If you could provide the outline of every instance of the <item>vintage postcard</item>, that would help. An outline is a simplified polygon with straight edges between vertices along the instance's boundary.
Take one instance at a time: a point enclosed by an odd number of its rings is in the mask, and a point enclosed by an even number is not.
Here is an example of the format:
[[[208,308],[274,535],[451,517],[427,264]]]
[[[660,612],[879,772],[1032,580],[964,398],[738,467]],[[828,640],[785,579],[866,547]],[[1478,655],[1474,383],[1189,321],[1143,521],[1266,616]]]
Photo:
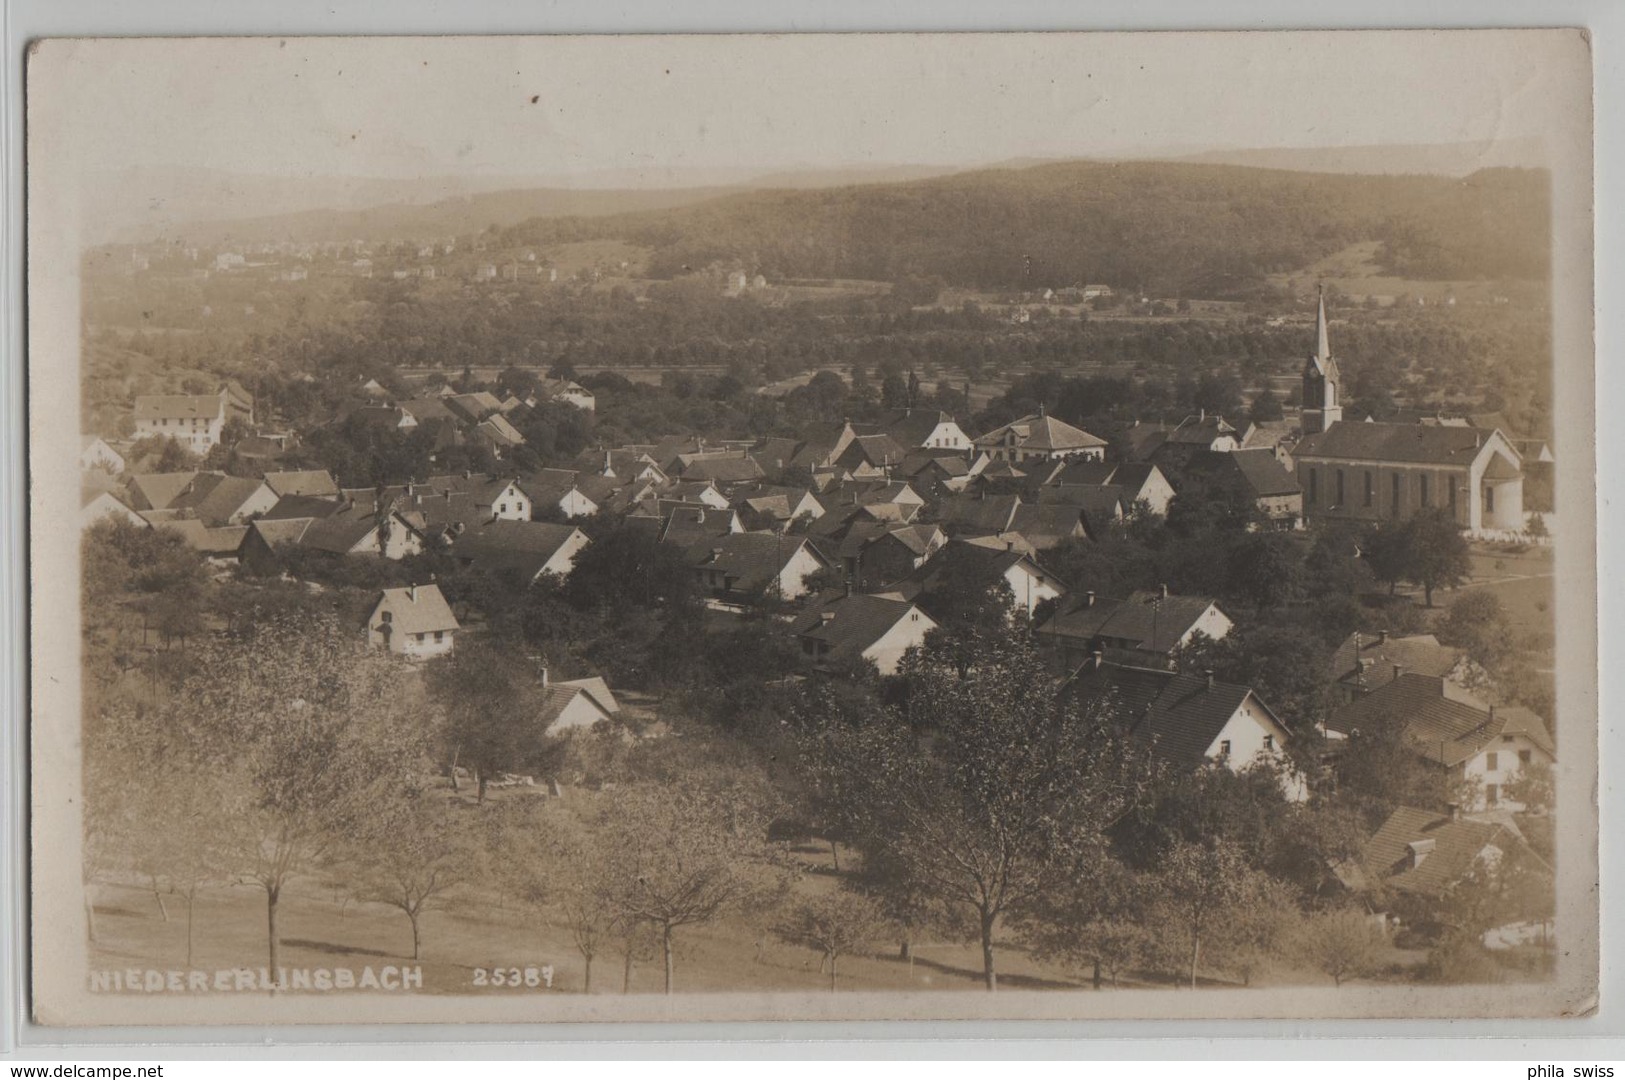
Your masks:
[[[647,1020],[1570,1017],[1594,1010],[1599,976],[1590,40],[1581,29],[1476,31],[445,38],[58,39],[35,42],[28,57],[33,1016],[48,1025]]]

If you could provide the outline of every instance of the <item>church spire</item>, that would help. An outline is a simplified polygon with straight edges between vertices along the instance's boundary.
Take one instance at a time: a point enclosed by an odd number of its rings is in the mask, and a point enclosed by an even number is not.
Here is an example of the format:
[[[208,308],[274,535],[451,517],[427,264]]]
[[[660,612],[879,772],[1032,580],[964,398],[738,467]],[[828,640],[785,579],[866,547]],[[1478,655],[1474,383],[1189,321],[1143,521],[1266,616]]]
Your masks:
[[[1330,357],[1329,337],[1324,296],[1324,285],[1318,287],[1317,341],[1315,358],[1323,365]]]

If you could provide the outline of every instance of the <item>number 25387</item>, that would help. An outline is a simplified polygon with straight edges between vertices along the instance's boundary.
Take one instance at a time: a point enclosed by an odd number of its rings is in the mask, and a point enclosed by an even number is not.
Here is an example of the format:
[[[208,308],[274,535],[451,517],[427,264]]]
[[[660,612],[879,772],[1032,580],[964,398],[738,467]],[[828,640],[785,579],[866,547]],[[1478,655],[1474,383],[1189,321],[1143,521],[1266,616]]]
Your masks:
[[[472,985],[476,987],[515,988],[551,988],[555,972],[551,964],[542,967],[530,966],[522,968],[515,967],[475,968],[472,973]]]

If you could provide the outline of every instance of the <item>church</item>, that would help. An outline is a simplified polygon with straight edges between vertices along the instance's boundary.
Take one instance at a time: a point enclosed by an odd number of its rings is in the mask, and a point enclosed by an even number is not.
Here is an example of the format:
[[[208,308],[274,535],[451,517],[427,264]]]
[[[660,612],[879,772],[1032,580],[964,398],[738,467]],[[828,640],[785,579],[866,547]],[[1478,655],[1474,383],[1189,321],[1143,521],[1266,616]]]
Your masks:
[[[1297,478],[1303,490],[1304,513],[1307,519],[1405,520],[1429,508],[1444,508],[1462,528],[1472,533],[1520,532],[1525,528],[1522,457],[1501,430],[1461,426],[1362,422],[1342,419],[1340,368],[1330,349],[1324,294],[1318,308],[1316,350],[1307,360],[1302,371],[1302,438],[1293,451]]]

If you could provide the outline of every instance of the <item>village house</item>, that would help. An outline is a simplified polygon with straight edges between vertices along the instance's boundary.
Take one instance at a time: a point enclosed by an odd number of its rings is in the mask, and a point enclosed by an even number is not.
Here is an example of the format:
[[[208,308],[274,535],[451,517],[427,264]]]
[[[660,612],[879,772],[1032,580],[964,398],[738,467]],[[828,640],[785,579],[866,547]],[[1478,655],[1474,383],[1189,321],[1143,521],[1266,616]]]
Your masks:
[[[532,516],[533,501],[516,478],[464,473],[429,477],[425,484],[427,488],[451,492],[467,496],[488,520],[529,521]]]
[[[804,654],[816,667],[824,668],[864,661],[873,662],[881,675],[894,675],[906,650],[923,645],[926,635],[938,625],[914,604],[894,594],[865,594],[847,590],[829,595],[815,603],[792,623],[790,630]]]
[[[876,427],[909,452],[921,450],[969,452],[972,447],[972,442],[950,414],[934,409],[905,408],[891,413],[881,419]]]
[[[1030,618],[1041,604],[1058,599],[1066,594],[1066,587],[1039,564],[1028,551],[1018,550],[1014,539],[987,538],[951,539],[945,547],[908,576],[889,588],[910,601],[927,595],[943,586],[950,570],[947,560],[951,551],[959,558],[980,563],[985,574],[1002,579],[1009,588],[1012,610],[1025,612]]]
[[[596,406],[595,396],[592,392],[573,380],[563,379],[543,379],[536,386],[536,397],[543,401],[554,401],[564,403],[587,412],[595,412]]]
[[[689,549],[690,564],[702,591],[721,604],[734,605],[752,600],[758,596],[787,601],[798,599],[807,593],[805,578],[831,568],[832,563],[805,537],[765,532],[740,532],[723,535]]]
[[[501,401],[488,391],[478,391],[473,393],[457,394],[444,398],[441,403],[458,420],[471,425],[477,425],[488,417],[501,412]]]
[[[126,465],[124,457],[115,450],[102,438],[92,435],[82,435],[79,462],[81,473],[95,469],[114,475],[122,474]]]
[[[1154,591],[1136,591],[1126,599],[1100,598],[1092,591],[1072,594],[1035,632],[1039,640],[1061,650],[1063,665],[1070,670],[1090,659],[1098,649],[1108,659],[1137,665],[1170,667],[1175,651],[1194,642],[1199,634],[1216,641],[1225,638],[1233,628],[1233,622],[1211,598],[1171,594],[1164,588]]]
[[[1272,450],[1259,448],[1224,452],[1206,451],[1192,455],[1187,462],[1188,474],[1233,485],[1251,501],[1263,526],[1284,529],[1303,528],[1303,490],[1295,476],[1282,465]]]
[[[1083,510],[1077,506],[1061,505],[1023,505],[1018,508],[1011,522],[1010,531],[1020,534],[1036,551],[1048,551],[1068,541],[1090,538],[1092,534]]]
[[[1308,798],[1307,783],[1294,767],[1285,749],[1291,737],[1285,726],[1251,688],[1214,679],[1210,673],[1183,673],[1108,662],[1098,650],[1069,679],[1066,690],[1084,703],[1109,702],[1135,738],[1151,745],[1153,751],[1173,768],[1186,770],[1217,766],[1238,773],[1264,759],[1282,771],[1282,787],[1289,798],[1298,801]]]
[[[1386,724],[1399,724],[1404,743],[1423,761],[1446,772],[1462,788],[1462,806],[1471,813],[1499,809],[1521,812],[1527,807],[1506,795],[1506,786],[1530,763],[1554,764],[1556,747],[1543,720],[1522,706],[1495,706],[1446,678],[1400,672],[1386,684],[1334,710],[1325,723],[1327,737],[1335,742],[1360,738]]]
[[[598,677],[551,681],[547,668],[542,667],[542,700],[536,719],[545,737],[558,736],[569,732],[588,730],[600,722],[612,722],[622,709],[604,679]]]
[[[852,523],[839,538],[819,538],[826,551],[834,550],[832,561],[837,563],[846,581],[861,591],[875,591],[900,581],[926,562],[947,540],[946,533],[937,525],[864,521]]]
[[[1031,461],[1046,462],[1075,459],[1103,460],[1106,442],[1094,435],[1049,416],[1042,409],[1039,413],[1025,416],[993,430],[976,439],[974,445],[995,458],[1019,464]]]
[[[181,516],[194,517],[209,526],[239,525],[272,509],[280,500],[264,480],[235,477],[216,472],[202,472],[195,475],[187,485],[164,509],[178,512]]]
[[[617,489],[615,480],[594,474],[562,469],[541,469],[520,477],[520,483],[524,491],[531,496],[532,514],[555,512],[568,520],[598,514],[603,509],[603,505]]]
[[[1127,490],[1114,484],[1061,484],[1038,488],[1037,495],[1039,505],[1046,507],[1065,507],[1076,513],[1085,524],[1090,536],[1104,536],[1113,524],[1122,522],[1127,518],[1130,507]]]
[[[1146,462],[1067,461],[1053,468],[1041,481],[1046,487],[1092,486],[1111,486],[1120,489],[1124,502],[1130,509],[1142,503],[1153,513],[1165,515],[1175,493],[1165,474],[1154,464]]]
[[[676,503],[658,500],[656,520],[660,523],[657,535],[660,542],[687,549],[709,544],[716,539],[745,531],[737,513],[731,509],[719,510],[700,504]]]
[[[203,555],[208,562],[215,565],[239,564],[250,528],[244,525],[210,527],[197,518],[163,518],[149,521],[152,528],[172,532],[180,536],[191,549]],[[168,512],[159,511],[152,513],[161,514]]]
[[[1520,830],[1509,820],[1469,818],[1456,809],[1442,813],[1404,806],[1396,808],[1353,858],[1339,862],[1332,868],[1341,886],[1362,897],[1388,922],[1396,907],[1408,914],[1425,912],[1435,907],[1471,876],[1498,868],[1509,855],[1546,887],[1526,890],[1526,901],[1550,892],[1553,869],[1530,850]],[[1495,949],[1523,938],[1531,928],[1535,937],[1551,933],[1550,911],[1546,904],[1531,902],[1525,911],[1512,913],[1515,922],[1485,932],[1485,945]]]
[[[455,537],[451,545],[451,555],[461,563],[485,571],[514,572],[525,585],[534,584],[547,574],[562,581],[573,571],[577,556],[590,544],[587,536],[575,526],[536,521],[520,521],[499,519],[465,531]]]
[[[744,451],[708,451],[703,453],[678,455],[676,475],[686,482],[703,482],[722,487],[751,483],[762,480],[765,474],[761,466]]]
[[[171,438],[193,453],[204,454],[220,442],[226,421],[236,418],[252,423],[253,398],[232,383],[213,394],[189,395],[141,395],[134,400],[135,435],[137,439],[153,436]]]
[[[279,547],[289,545],[336,556],[369,555],[398,560],[423,551],[423,532],[397,510],[386,510],[372,501],[336,500],[292,495],[281,500],[266,514],[254,520],[242,546],[244,563],[271,573],[280,568]]]
[[[411,660],[422,660],[451,653],[460,626],[437,584],[429,584],[383,589],[367,619],[368,642]]]
[[[1480,667],[1469,660],[1463,650],[1444,646],[1432,634],[1393,636],[1387,631],[1371,634],[1354,631],[1337,647],[1331,662],[1331,671],[1340,704],[1346,704],[1385,686],[1404,673],[1446,679],[1470,691],[1487,683],[1488,676]]]
[[[135,526],[146,527],[148,523],[115,494],[103,488],[87,487],[82,491],[80,529],[87,529],[105,520],[122,521]]]
[[[187,490],[198,474],[195,470],[175,473],[134,474],[128,477],[126,483],[128,497],[126,501],[131,508],[139,512],[166,509]]]

